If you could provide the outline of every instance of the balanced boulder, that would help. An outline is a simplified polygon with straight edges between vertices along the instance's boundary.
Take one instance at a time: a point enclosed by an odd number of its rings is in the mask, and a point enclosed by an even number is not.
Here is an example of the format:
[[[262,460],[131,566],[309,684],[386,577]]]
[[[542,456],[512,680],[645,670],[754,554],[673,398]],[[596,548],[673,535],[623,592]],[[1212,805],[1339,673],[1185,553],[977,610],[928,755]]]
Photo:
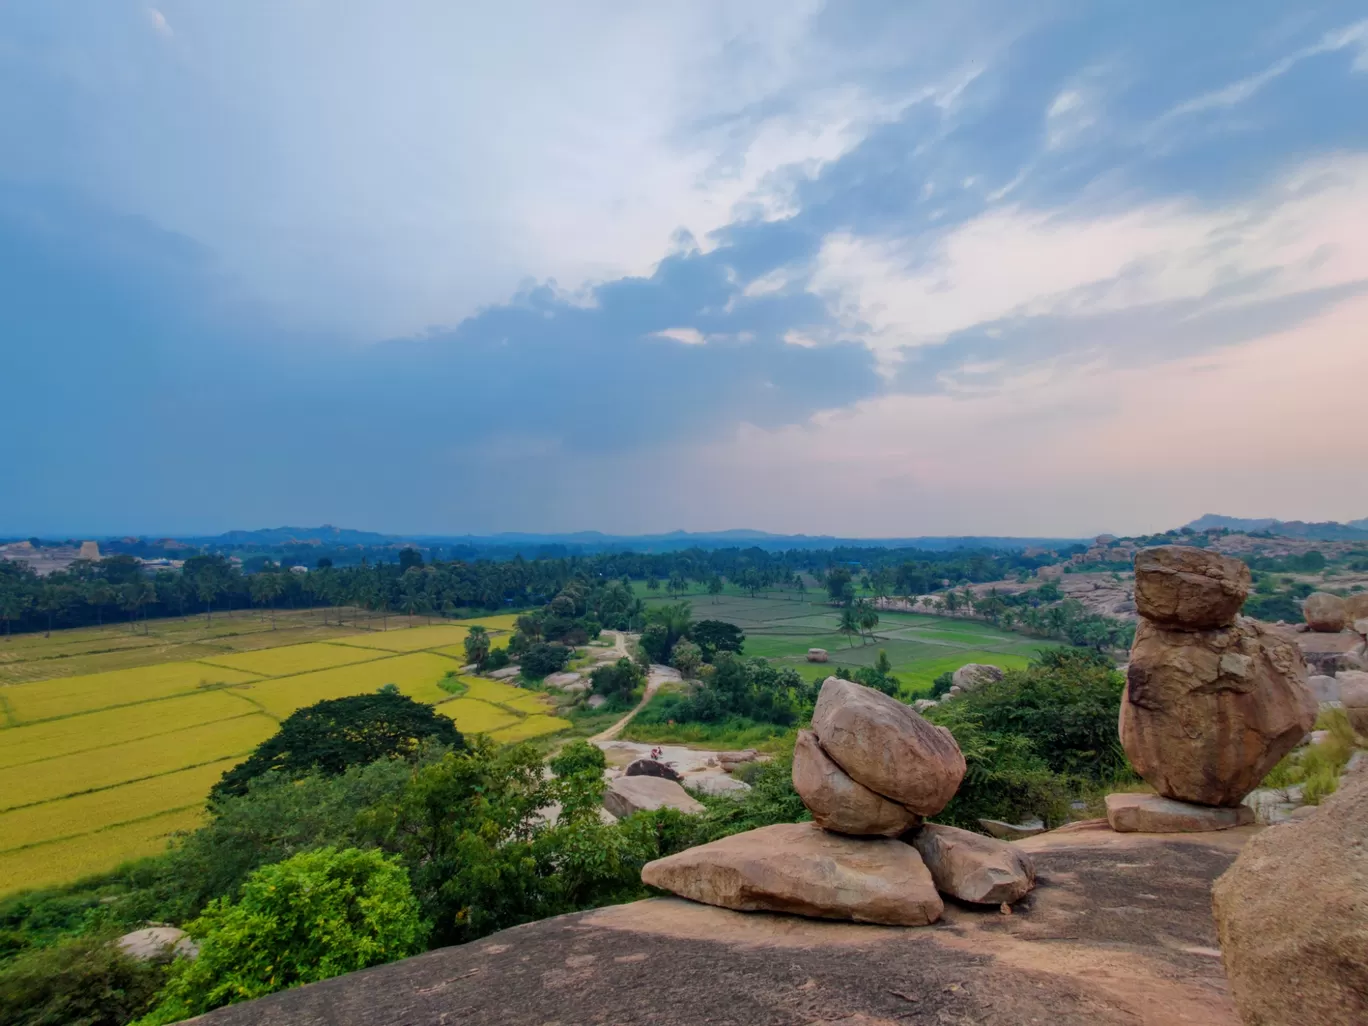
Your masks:
[[[1305,1023],[1320,1026],[1361,1026],[1368,1021],[1368,774],[1352,777],[1311,815],[1296,823],[1266,829],[1248,841],[1232,866],[1214,883],[1213,908],[1224,963],[1236,1007],[1247,1026],[1280,1026]]]
[[[1316,592],[1306,598],[1303,605],[1303,615],[1306,622],[1313,631],[1324,633],[1336,633],[1344,629],[1349,621],[1348,611],[1344,599],[1330,593]]]
[[[856,839],[825,831],[813,823],[773,825],[737,834],[645,864],[642,871],[642,882],[692,900],[742,911],[775,911],[815,917],[904,926],[929,925],[941,916],[944,906],[928,871],[915,847],[893,839]]]
[[[622,776],[611,781],[604,794],[603,806],[616,817],[623,818],[639,811],[651,811],[662,808],[672,808],[685,813],[702,813],[706,808],[687,793],[679,783],[664,778],[652,776]]]
[[[867,835],[898,836],[921,821],[917,815],[854,781],[824,753],[812,731],[800,731],[795,744],[792,771],[793,786],[818,825],[825,829],[851,835]]]
[[[1248,566],[1240,560],[1196,547],[1169,545],[1141,549],[1134,558],[1136,608],[1141,617],[1166,627],[1199,630],[1230,625],[1250,592],[1252,578]]]
[[[1137,629],[1120,710],[1119,731],[1123,748],[1137,772],[1163,796],[1203,805],[1235,806],[1258,785],[1273,766],[1297,745],[1314,724],[1319,705],[1305,684],[1305,665],[1297,646],[1258,622],[1241,617],[1234,626],[1204,631],[1167,630],[1141,619]]]
[[[969,691],[985,683],[994,682],[1002,679],[1003,673],[1002,668],[989,664],[968,663],[956,670],[952,675],[952,686],[959,688],[961,692]]]
[[[934,726],[908,706],[871,688],[835,677],[825,679],[813,713],[812,728],[826,754],[853,780],[922,817],[935,816],[951,800],[963,777],[967,766],[958,745],[947,728]]]
[[[912,841],[941,893],[966,902],[997,905],[1016,902],[1034,887],[1035,875],[1033,862],[1028,855],[1012,844],[950,826],[927,824],[915,832]]]

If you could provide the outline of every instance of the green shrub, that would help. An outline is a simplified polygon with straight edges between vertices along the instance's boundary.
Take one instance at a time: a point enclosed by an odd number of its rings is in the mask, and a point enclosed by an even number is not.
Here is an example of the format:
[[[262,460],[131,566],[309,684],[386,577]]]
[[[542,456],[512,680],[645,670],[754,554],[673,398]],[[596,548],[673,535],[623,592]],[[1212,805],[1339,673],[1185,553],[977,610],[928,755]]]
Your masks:
[[[401,958],[420,951],[426,931],[403,867],[376,850],[326,848],[304,853],[257,871],[245,883],[240,900],[217,899],[187,929],[201,946],[198,958],[177,960],[152,1012],[138,1022],[140,1026],[173,1022],[229,1004]]]
[[[5,1026],[121,1026],[147,1011],[167,975],[166,963],[137,961],[123,954],[114,943],[113,935],[98,933],[61,940],[52,946],[30,949],[0,968],[0,1025]]]
[[[558,777],[566,777],[585,771],[601,773],[606,767],[606,758],[601,748],[581,739],[568,742],[549,762],[550,769]]]
[[[530,646],[522,656],[520,666],[523,675],[533,679],[540,679],[548,675],[559,672],[565,668],[573,653],[572,649],[557,643],[537,643]]]

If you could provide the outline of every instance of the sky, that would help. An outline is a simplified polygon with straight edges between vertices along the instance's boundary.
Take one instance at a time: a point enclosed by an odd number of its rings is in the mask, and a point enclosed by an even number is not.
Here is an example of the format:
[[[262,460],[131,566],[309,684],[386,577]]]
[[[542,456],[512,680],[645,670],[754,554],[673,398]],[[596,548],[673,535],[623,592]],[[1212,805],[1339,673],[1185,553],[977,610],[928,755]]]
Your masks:
[[[1364,406],[1368,354],[1368,9],[1360,2],[756,2],[448,4],[439,0],[237,0],[233,3],[15,0],[0,6],[0,202],[0,535],[188,534],[296,523],[429,534],[750,529],[845,536],[1134,534],[1177,526],[1203,513],[1340,521],[1368,516]]]

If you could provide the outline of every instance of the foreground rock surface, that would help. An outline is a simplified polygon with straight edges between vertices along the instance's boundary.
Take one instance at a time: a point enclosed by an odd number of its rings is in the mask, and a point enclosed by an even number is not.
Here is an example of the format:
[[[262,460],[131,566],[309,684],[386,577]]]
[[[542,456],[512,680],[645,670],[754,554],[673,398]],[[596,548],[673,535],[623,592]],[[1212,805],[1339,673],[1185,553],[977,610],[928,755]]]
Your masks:
[[[925,926],[938,920],[944,907],[928,871],[915,848],[896,840],[856,839],[830,833],[811,823],[772,825],[725,838],[647,864],[642,871],[642,882],[692,900],[735,910],[786,912],[805,916],[902,926]]]
[[[603,1023],[618,1026],[877,1026],[964,1023],[995,1026],[1239,1026],[1219,956],[1210,900],[1210,883],[1226,869],[1249,829],[1189,838],[1115,834],[1098,824],[1055,831],[1020,843],[1036,863],[1038,887],[1007,916],[949,904],[935,928],[903,929],[731,911],[672,898],[658,898],[526,924],[476,941],[214,1011],[200,1021],[207,1026],[511,1026]]]
[[[1319,1026],[1359,1026],[1368,1021],[1368,777],[1356,776],[1303,821],[1266,830],[1251,840],[1230,870],[1217,881],[1213,890],[1213,907],[1223,955],[1237,1007],[1249,1026],[1315,1022]]]
[[[1181,629],[1210,629],[1230,625],[1250,592],[1252,577],[1249,567],[1240,560],[1208,550],[1189,546],[1156,546],[1139,551],[1134,559],[1136,609],[1140,616],[1156,624]]]
[[[1163,796],[1203,805],[1234,806],[1258,785],[1272,767],[1298,744],[1314,723],[1319,705],[1305,684],[1305,666],[1298,648],[1281,635],[1252,620],[1242,617],[1234,626],[1206,631],[1166,630],[1142,620],[1137,628],[1121,705],[1119,731],[1122,744],[1135,770]]]
[[[702,813],[706,807],[688,794],[680,784],[672,780],[653,776],[621,776],[610,781],[604,793],[603,806],[619,819],[640,811],[650,811],[662,808],[672,808],[687,813]]]
[[[819,826],[825,829],[849,835],[874,835],[897,837],[921,821],[917,815],[854,781],[822,751],[815,734],[810,731],[800,731],[795,744],[792,771],[793,786]]]
[[[1011,904],[1021,899],[1034,888],[1035,874],[1033,862],[1025,852],[1012,844],[953,827],[929,824],[917,830],[911,839],[941,893],[966,902],[992,905]]]
[[[965,759],[949,730],[932,725],[908,706],[871,688],[835,677],[825,679],[814,710],[812,728],[826,754],[856,782],[926,818],[940,812],[954,795],[966,770]]]
[[[1166,798],[1160,795],[1118,793],[1105,796],[1107,820],[1113,830],[1120,832],[1161,833],[1187,833],[1224,830],[1251,824],[1255,821],[1255,811],[1245,805],[1230,807],[1217,807],[1198,805]]]

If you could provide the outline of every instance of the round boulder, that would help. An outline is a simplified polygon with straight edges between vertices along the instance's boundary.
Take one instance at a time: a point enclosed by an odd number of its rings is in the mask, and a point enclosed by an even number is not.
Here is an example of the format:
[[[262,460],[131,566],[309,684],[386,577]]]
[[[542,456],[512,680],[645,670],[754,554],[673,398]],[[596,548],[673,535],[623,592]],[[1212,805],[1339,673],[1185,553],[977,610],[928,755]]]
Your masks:
[[[932,725],[907,705],[869,687],[832,676],[824,681],[812,717],[812,728],[826,754],[854,781],[925,818],[940,812],[954,795],[966,771],[965,759],[949,729]]]
[[[671,767],[659,761],[644,758],[635,760],[627,766],[624,775],[629,777],[640,776],[657,777],[678,782],[682,781],[680,774]]]
[[[1307,597],[1303,605],[1303,617],[1313,631],[1324,633],[1336,633],[1342,630],[1349,621],[1345,600],[1338,596],[1323,592],[1317,592]]]
[[[1344,599],[1346,614],[1346,620],[1351,624],[1359,620],[1368,619],[1368,591],[1352,595]]]
[[[1241,561],[1209,550],[1187,546],[1168,545],[1142,549],[1135,556],[1135,603],[1140,616],[1157,624],[1172,628],[1200,630],[1230,625],[1250,592],[1252,580],[1248,566]]]
[[[983,684],[1001,680],[1003,676],[1002,668],[989,664],[968,663],[956,670],[952,675],[952,685],[959,688],[961,692],[969,691]]]
[[[1202,805],[1235,806],[1260,783],[1274,765],[1297,745],[1313,725],[1319,705],[1305,683],[1305,664],[1296,645],[1255,621],[1242,617],[1234,626],[1208,631],[1167,630],[1142,620],[1138,626],[1121,703],[1119,730],[1122,745],[1135,770],[1163,796]]]
[[[813,814],[814,821],[823,829],[856,836],[899,836],[921,821],[917,815],[854,781],[822,751],[815,734],[810,731],[800,731],[795,744],[792,771],[793,785],[804,804]]]

